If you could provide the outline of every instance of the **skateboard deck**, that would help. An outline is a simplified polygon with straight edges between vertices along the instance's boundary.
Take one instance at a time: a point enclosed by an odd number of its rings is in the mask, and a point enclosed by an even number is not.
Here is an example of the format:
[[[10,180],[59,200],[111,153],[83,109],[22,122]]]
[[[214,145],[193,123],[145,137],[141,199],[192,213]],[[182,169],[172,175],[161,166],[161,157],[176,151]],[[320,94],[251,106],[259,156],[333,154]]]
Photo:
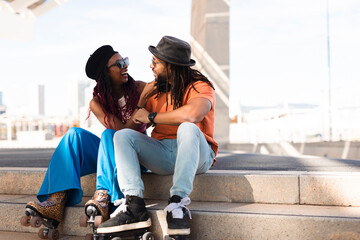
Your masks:
[[[168,227],[166,219],[166,213],[162,210],[157,210],[156,213],[158,219],[160,224],[160,226],[162,230],[162,239],[165,240],[189,240],[189,235],[169,235],[167,231]]]

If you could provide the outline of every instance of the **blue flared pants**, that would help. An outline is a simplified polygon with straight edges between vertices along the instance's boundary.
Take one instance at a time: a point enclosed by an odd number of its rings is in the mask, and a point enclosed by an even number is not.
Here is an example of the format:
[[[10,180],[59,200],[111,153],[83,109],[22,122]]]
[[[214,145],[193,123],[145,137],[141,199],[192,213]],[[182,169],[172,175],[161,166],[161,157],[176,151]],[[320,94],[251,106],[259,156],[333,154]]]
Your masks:
[[[80,203],[83,195],[80,182],[80,177],[93,173],[97,173],[96,188],[97,190],[101,189],[106,190],[111,197],[111,202],[124,197],[119,188],[117,178],[117,173],[114,156],[114,151],[113,136],[116,130],[107,129],[103,132],[101,138],[84,129],[74,127],[68,130],[57,147],[52,157],[48,167],[47,172],[37,196],[41,202],[46,200],[50,194],[61,191],[67,190],[67,200],[66,205],[71,206]]]

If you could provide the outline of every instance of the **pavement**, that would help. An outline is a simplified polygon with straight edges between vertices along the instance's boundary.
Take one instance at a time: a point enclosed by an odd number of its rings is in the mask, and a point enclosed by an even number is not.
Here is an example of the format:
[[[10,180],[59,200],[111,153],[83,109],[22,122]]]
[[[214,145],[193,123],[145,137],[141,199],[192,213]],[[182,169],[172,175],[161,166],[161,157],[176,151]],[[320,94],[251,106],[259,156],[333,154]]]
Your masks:
[[[216,158],[217,162],[211,169],[214,170],[245,170],[268,171],[306,171],[339,172],[360,172],[360,160],[330,158],[313,156],[302,156],[298,157],[284,156],[269,155],[250,153],[246,153],[238,151],[221,150]],[[36,148],[12,149],[0,148],[0,167],[15,167],[38,168],[47,168],[52,155],[56,149],[52,148]]]

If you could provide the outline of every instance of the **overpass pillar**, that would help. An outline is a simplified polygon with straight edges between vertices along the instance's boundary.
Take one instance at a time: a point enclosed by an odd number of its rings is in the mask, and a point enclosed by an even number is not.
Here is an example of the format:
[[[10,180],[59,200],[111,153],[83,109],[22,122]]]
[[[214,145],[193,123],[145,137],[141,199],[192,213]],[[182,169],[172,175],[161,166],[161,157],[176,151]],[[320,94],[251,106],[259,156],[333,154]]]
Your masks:
[[[229,141],[229,128],[230,124],[229,113],[229,16],[230,0],[192,0],[191,27],[191,37],[190,42],[192,49],[193,59],[197,62],[196,66],[208,79],[214,83],[216,96],[215,127],[215,138],[218,142],[220,147],[224,147]]]

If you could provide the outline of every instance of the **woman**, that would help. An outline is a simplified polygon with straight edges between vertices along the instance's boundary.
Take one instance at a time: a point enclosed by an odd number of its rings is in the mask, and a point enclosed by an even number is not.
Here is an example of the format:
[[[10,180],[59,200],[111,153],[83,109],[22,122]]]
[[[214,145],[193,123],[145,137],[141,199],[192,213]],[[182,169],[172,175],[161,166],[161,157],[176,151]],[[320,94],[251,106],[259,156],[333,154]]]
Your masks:
[[[105,221],[109,215],[109,202],[123,197],[117,184],[117,180],[112,139],[115,131],[125,128],[131,128],[145,133],[146,126],[133,123],[131,118],[138,108],[145,106],[147,100],[155,91],[154,82],[147,84],[140,81],[135,81],[128,73],[129,59],[124,58],[108,44],[97,49],[88,59],[85,70],[88,77],[97,81],[93,94],[93,98],[90,102],[90,109],[101,123],[107,128],[103,133],[100,139],[95,135],[81,128],[72,128],[66,133],[52,156],[47,172],[37,196],[39,202],[29,202],[26,207],[26,217],[21,221],[23,225],[29,225],[30,216],[38,215],[48,220],[49,224],[56,228],[62,220],[65,206],[71,206],[80,203],[83,195],[80,183],[80,177],[92,173],[97,173],[96,191],[93,198],[86,203],[85,207],[94,206]]]

